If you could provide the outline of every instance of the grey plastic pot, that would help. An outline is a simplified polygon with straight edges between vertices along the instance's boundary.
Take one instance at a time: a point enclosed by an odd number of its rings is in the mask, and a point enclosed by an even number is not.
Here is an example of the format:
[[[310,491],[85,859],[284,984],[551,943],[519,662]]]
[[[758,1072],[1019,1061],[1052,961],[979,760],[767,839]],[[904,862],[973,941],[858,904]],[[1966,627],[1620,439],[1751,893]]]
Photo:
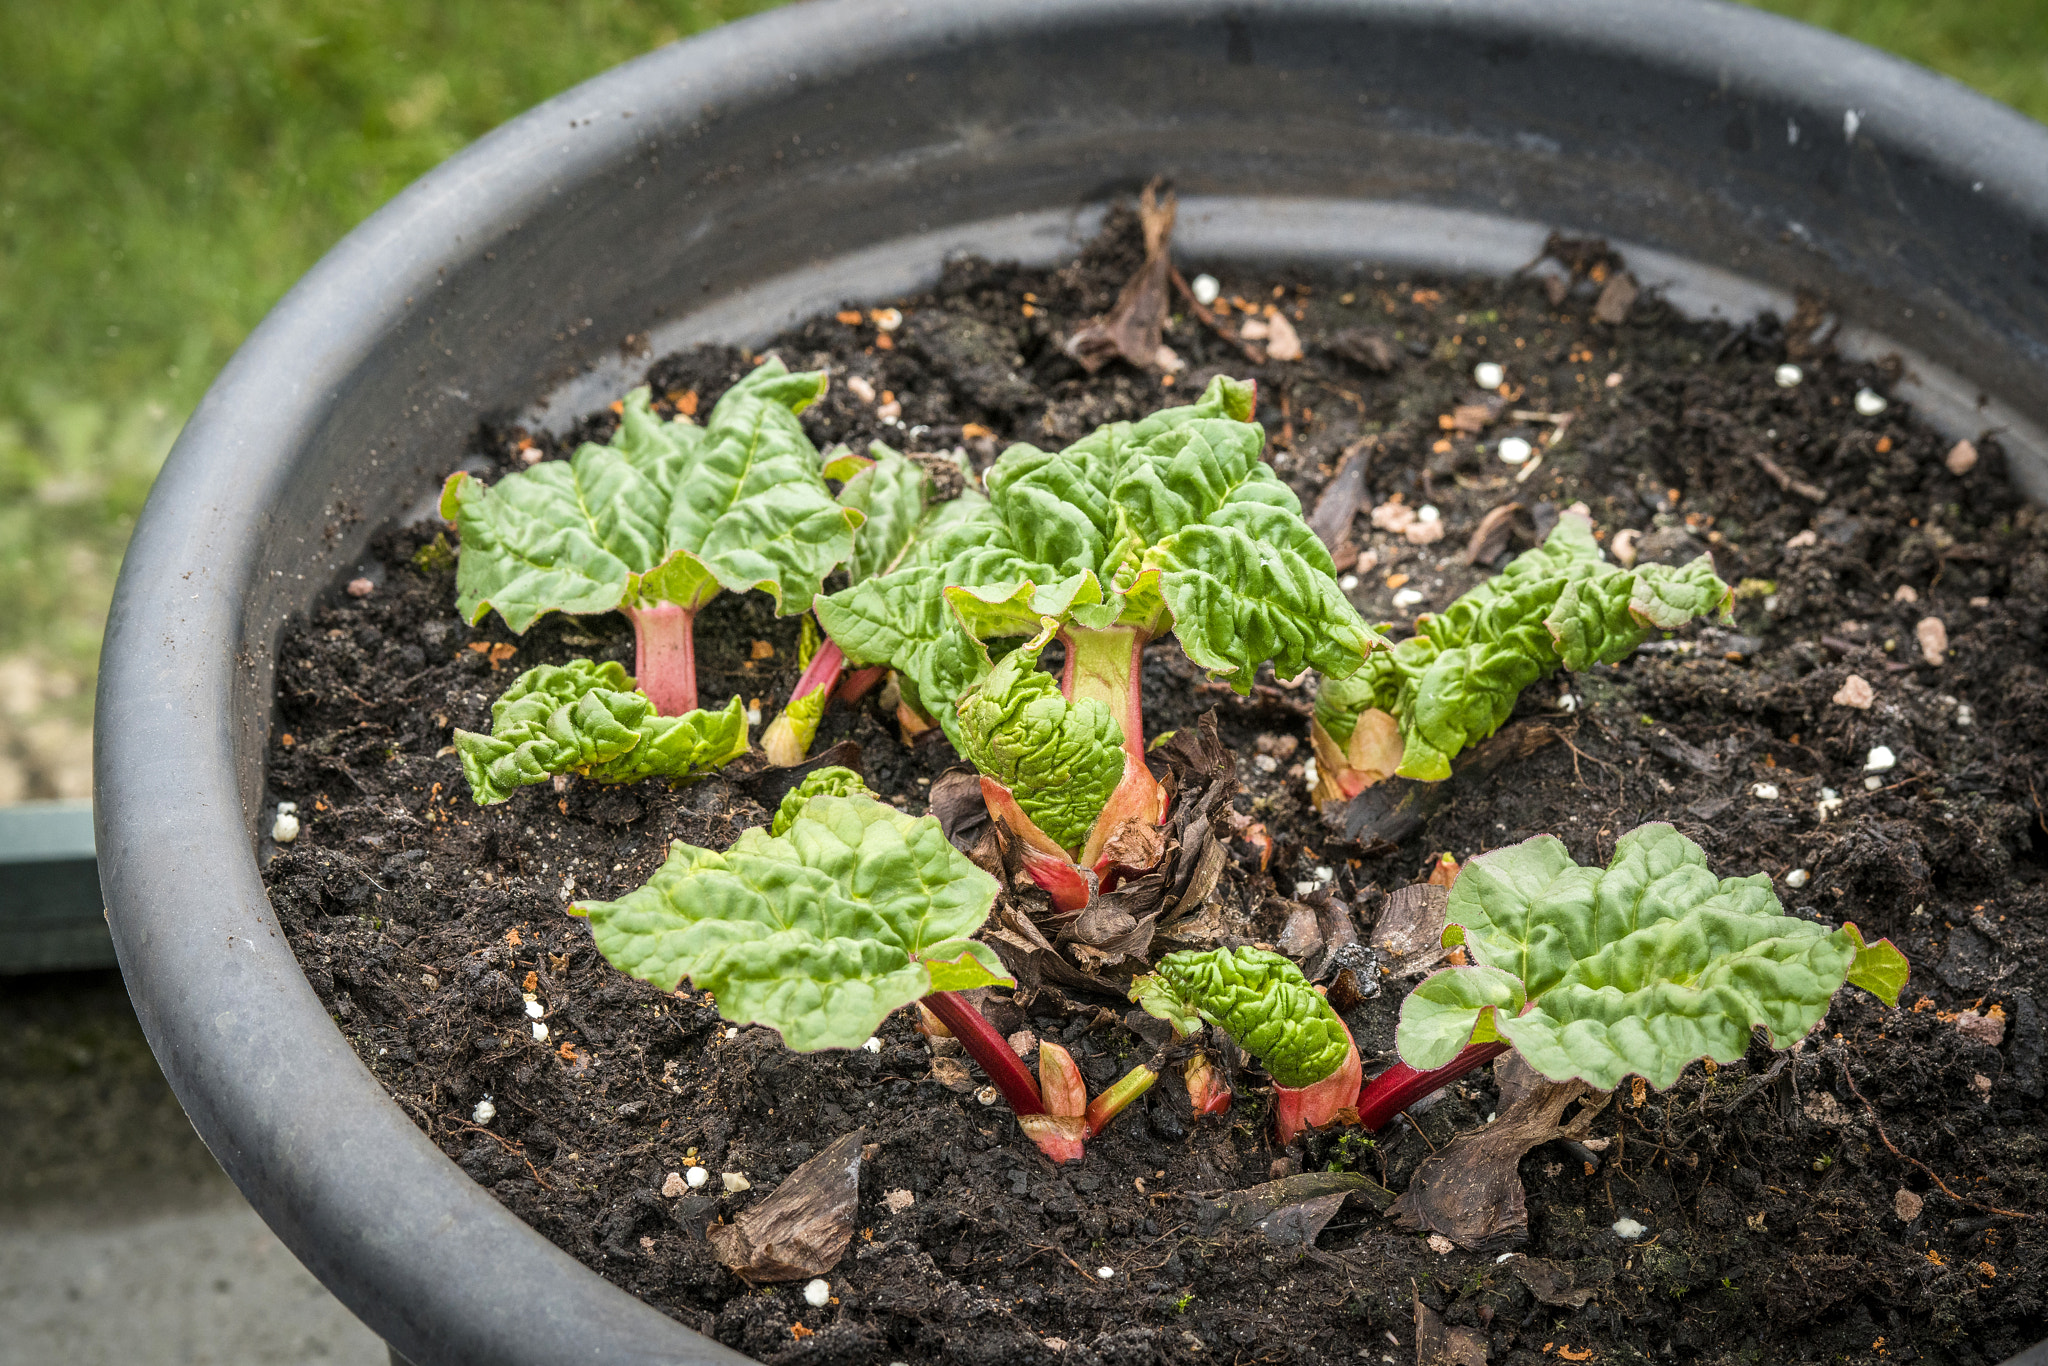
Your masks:
[[[256,858],[277,632],[354,564],[371,529],[417,505],[458,457],[476,421],[551,397],[556,419],[612,397],[627,383],[626,338],[660,351],[705,338],[754,342],[809,312],[918,285],[958,250],[1050,261],[1085,236],[1107,201],[1164,172],[1183,196],[1178,247],[1189,258],[1295,258],[1500,272],[1530,260],[1548,227],[1609,237],[1643,277],[1690,306],[1745,314],[1811,284],[1843,308],[1853,344],[1909,357],[1908,394],[1960,436],[1998,427],[2028,489],[2048,490],[2048,130],[1932,74],[1819,32],[1733,6],[1665,0],[1050,0],[836,0],[781,10],[648,55],[550,101],[455,156],[350,235],[279,304],[221,375],[172,452],[129,549],[105,643],[97,722],[98,849],[114,940],[145,1031],[200,1133],[263,1217],[346,1305],[420,1366],[739,1361],[587,1271],[516,1219],[434,1148],[359,1064],[303,978],[262,892]]]

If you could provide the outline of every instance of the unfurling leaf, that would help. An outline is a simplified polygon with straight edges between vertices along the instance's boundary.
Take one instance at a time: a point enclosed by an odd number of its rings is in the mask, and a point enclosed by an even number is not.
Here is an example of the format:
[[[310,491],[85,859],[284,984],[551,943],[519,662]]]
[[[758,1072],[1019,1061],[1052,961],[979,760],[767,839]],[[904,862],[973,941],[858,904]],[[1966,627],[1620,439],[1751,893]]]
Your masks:
[[[1646,563],[1627,570],[1605,562],[1583,518],[1567,514],[1542,545],[1515,558],[1506,568],[1460,597],[1445,612],[1417,619],[1417,635],[1371,657],[1349,680],[1323,682],[1315,720],[1341,746],[1347,745],[1361,716],[1374,709],[1397,718],[1404,746],[1399,776],[1432,781],[1449,777],[1451,759],[1468,745],[1492,735],[1509,716],[1522,689],[1562,667],[1577,671],[1623,659],[1654,630],[1673,630],[1700,615],[1726,612],[1731,594],[1705,555],[1678,569]]]
[[[1091,698],[1069,703],[1053,677],[1036,667],[1044,641],[1043,637],[1009,653],[958,705],[963,754],[981,772],[1007,786],[1030,821],[1070,854],[1080,849],[1125,771],[1122,731],[1106,705]]]
[[[667,860],[646,885],[613,902],[576,903],[571,913],[588,917],[599,950],[616,968],[668,991],[685,977],[713,996],[727,1020],[773,1026],[796,1051],[860,1046],[890,1011],[937,991],[1008,982],[992,950],[968,937],[981,927],[995,898],[997,883],[951,846],[934,817],[912,818],[864,795],[809,797],[781,836],[750,828],[724,854],[674,841]]]
[[[735,696],[723,711],[693,711],[674,717],[658,716],[620,664],[577,660],[563,666],[541,666],[524,672],[492,706],[492,732],[486,735],[456,729],[453,740],[474,798],[481,805],[504,801],[519,787],[544,782],[554,775],[576,773],[601,783],[620,784],[655,778],[684,782],[720,767],[747,751],[748,733],[742,701]]]
[[[1578,866],[1557,838],[1546,834],[1467,862],[1448,895],[1446,939],[1458,932],[1472,963],[1435,972],[1404,1001],[1396,1042],[1407,1065],[1424,1071],[1447,1064],[1468,1044],[1504,1038],[1540,1073],[1556,1082],[1576,1077],[1604,1091],[1636,1073],[1663,1090],[1701,1056],[1730,1064],[1746,1052],[1754,1026],[1764,1026],[1774,1047],[1787,1048],[1815,1027],[1846,980],[1894,1000],[1905,980],[1906,962],[1888,942],[1866,945],[1853,925],[1834,930],[1784,914],[1766,875],[1721,879],[1708,870],[1702,849],[1665,823],[1640,826],[1622,837],[1607,869]]]
[[[770,832],[772,836],[783,836],[800,816],[805,805],[812,797],[826,795],[839,797],[874,796],[859,774],[843,766],[829,765],[811,771],[782,798],[772,822]]]
[[[1191,660],[1248,692],[1256,667],[1269,660],[1285,678],[1312,666],[1347,676],[1376,642],[1336,586],[1328,552],[1302,519],[1297,498],[1260,458],[1265,436],[1252,418],[1253,387],[1218,377],[1195,405],[1161,411],[1139,422],[1109,424],[1059,453],[1013,445],[985,475],[989,501],[922,546],[899,568],[818,600],[819,617],[853,662],[889,664],[910,681],[921,704],[940,718],[957,741],[956,703],[990,667],[979,639],[1037,635],[1048,617],[1064,630],[1174,632]]]
[[[1179,951],[1163,956],[1153,974],[1136,980],[1130,998],[1185,1034],[1193,1016],[1223,1029],[1243,1048],[1258,1058],[1279,1086],[1301,1090],[1327,1078],[1343,1066],[1353,1043],[1341,1020],[1294,963],[1279,954],[1243,946],[1235,950]]]

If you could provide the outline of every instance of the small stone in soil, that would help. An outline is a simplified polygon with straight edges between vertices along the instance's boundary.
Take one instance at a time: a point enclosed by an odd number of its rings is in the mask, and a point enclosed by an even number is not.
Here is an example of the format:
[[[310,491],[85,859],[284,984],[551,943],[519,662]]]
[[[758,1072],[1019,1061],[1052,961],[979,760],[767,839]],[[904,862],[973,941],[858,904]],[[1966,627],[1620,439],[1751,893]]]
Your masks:
[[[1859,390],[1854,399],[1855,410],[1862,416],[1876,416],[1882,414],[1888,406],[1888,401],[1881,395],[1866,387]]]
[[[684,1194],[688,1187],[682,1175],[678,1172],[669,1172],[661,1189],[661,1194],[668,1198],[677,1198]]]
[[[489,1125],[496,1116],[497,1112],[496,1106],[490,1098],[486,1097],[478,1102],[472,1112],[472,1122],[480,1126]]]
[[[884,1207],[892,1214],[899,1214],[913,1205],[916,1197],[913,1192],[907,1189],[898,1189],[887,1192],[883,1198]]]
[[[359,599],[366,598],[374,592],[375,586],[372,580],[366,577],[358,577],[350,581],[346,586],[346,591],[349,596]]]
[[[1950,449],[1945,458],[1945,466],[1952,475],[1961,476],[1974,469],[1978,462],[1979,457],[1977,449],[1971,441],[1965,439],[1959,441]]]
[[[861,1046],[863,1050],[873,1054],[878,1054],[882,1048],[882,1044],[878,1036],[870,1036]]]
[[[1114,1277],[1115,1273],[1114,1269],[1108,1266],[1103,1266],[1098,1268],[1097,1274],[1099,1278],[1106,1280]]]
[[[699,1189],[708,1183],[709,1175],[708,1170],[701,1166],[692,1166],[686,1172],[685,1179],[687,1186],[692,1189]]]
[[[1802,867],[1792,870],[1785,875],[1786,886],[1796,889],[1805,887],[1810,879],[1810,872]]]
[[[1498,457],[1504,462],[1513,465],[1519,465],[1527,462],[1533,453],[1533,447],[1530,442],[1521,437],[1509,436],[1500,441],[1497,448]]]
[[[1473,372],[1474,381],[1480,388],[1490,390],[1498,389],[1505,380],[1505,370],[1498,362],[1484,361],[1476,365]]]
[[[1891,770],[1896,764],[1896,757],[1887,746],[1879,745],[1871,748],[1868,752],[1864,768],[1866,773],[1877,773]]]
[[[1752,795],[1759,800],[1776,800],[1779,796],[1779,790],[1775,785],[1766,783],[1757,783],[1752,786],[1751,791]]]
[[[1846,679],[1842,687],[1831,698],[1835,704],[1863,710],[1867,710],[1873,705],[1875,694],[1871,684],[1859,675],[1851,674]]]
[[[1930,616],[1918,622],[1914,631],[1923,656],[1928,665],[1939,666],[1944,664],[1948,641],[1945,623],[1939,618]]]
[[[1204,273],[1196,276],[1190,284],[1191,291],[1198,303],[1205,307],[1213,304],[1220,295],[1220,283],[1214,276]]]
[[[1447,1255],[1452,1252],[1455,1246],[1451,1239],[1440,1233],[1431,1233],[1427,1239],[1427,1244],[1432,1251],[1440,1255]]]
[[[300,835],[300,823],[296,813],[297,808],[295,803],[281,801],[277,806],[272,831],[272,840],[279,844],[291,844]]]
[[[823,1308],[829,1303],[831,1296],[829,1283],[823,1279],[814,1279],[806,1284],[803,1293],[806,1303],[815,1308]]]
[[[1635,1219],[1624,1216],[1611,1225],[1612,1231],[1622,1240],[1634,1240],[1642,1237],[1648,1230],[1646,1226]]]
[[[1867,791],[1877,791],[1883,787],[1883,780],[1875,776],[1864,777],[1863,784]]]
[[[726,1172],[721,1174],[721,1179],[725,1193],[734,1194],[751,1189],[751,1182],[743,1172]]]
[[[1909,1224],[1919,1217],[1924,1207],[1924,1201],[1921,1196],[1905,1188],[1900,1188],[1894,1195],[1894,1212],[1901,1221]]]
[[[1796,364],[1786,363],[1778,366],[1774,372],[1774,380],[1778,387],[1787,389],[1797,387],[1803,380],[1803,370]]]

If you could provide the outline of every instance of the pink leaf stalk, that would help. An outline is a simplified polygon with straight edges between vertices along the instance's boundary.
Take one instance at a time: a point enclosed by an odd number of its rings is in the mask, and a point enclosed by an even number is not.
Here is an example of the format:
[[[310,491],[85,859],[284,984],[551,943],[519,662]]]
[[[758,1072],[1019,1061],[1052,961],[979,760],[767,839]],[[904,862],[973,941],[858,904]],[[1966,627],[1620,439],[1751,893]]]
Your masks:
[[[1047,1111],[1038,1085],[1005,1040],[971,1003],[956,992],[937,992],[922,998],[922,1004],[931,1011],[989,1077],[1021,1120]]]
[[[1502,1040],[1468,1046],[1447,1065],[1421,1073],[1403,1063],[1399,1063],[1365,1083],[1358,1093],[1356,1106],[1360,1122],[1369,1132],[1384,1128],[1398,1114],[1416,1102],[1508,1051],[1511,1046]]]
[[[1358,1101],[1361,1075],[1361,1058],[1353,1041],[1339,1067],[1327,1077],[1306,1087],[1296,1088],[1275,1085],[1275,1122],[1278,1141],[1284,1147],[1304,1129],[1318,1127],[1334,1122]]]
[[[851,706],[856,704],[881,681],[888,671],[886,666],[870,666],[845,674],[834,699],[842,704]]]
[[[783,712],[761,736],[761,749],[772,764],[790,766],[803,761],[815,730],[816,716],[812,717],[811,734],[800,734],[789,713],[801,699],[822,691],[829,693],[840,677],[845,661],[844,653],[836,643],[826,638],[799,679]]]
[[[1198,1053],[1185,1064],[1184,1078],[1196,1116],[1228,1113],[1233,1093],[1220,1072],[1206,1053]]]
[[[638,689],[652,701],[658,715],[678,716],[697,709],[698,701],[694,663],[693,614],[672,602],[658,601],[622,608],[634,624],[636,639],[635,681]]]

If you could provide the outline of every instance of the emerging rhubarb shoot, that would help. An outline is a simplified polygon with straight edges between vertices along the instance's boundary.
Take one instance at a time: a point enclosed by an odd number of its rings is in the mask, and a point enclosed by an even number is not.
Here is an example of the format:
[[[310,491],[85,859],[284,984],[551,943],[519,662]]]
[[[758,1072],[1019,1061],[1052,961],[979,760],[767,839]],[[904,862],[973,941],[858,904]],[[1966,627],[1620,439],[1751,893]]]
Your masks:
[[[1346,798],[1389,775],[1432,781],[1449,777],[1451,760],[1466,746],[1492,735],[1511,713],[1522,689],[1562,668],[1577,671],[1624,658],[1655,630],[1674,630],[1698,616],[1726,612],[1732,595],[1706,555],[1678,568],[1646,563],[1627,569],[1605,562],[1586,518],[1568,511],[1540,547],[1518,556],[1502,571],[1464,594],[1442,613],[1417,618],[1415,636],[1371,657],[1349,678],[1324,677],[1310,730],[1317,760],[1319,801]]]
[[[1360,1055],[1342,1019],[1290,960],[1274,952],[1245,947],[1234,950],[1180,951],[1163,956],[1154,973],[1135,979],[1130,998],[1186,1037],[1206,1023],[1219,1027],[1265,1066],[1275,1085],[1275,1122],[1279,1140],[1284,1146],[1304,1128],[1326,1125],[1343,1117],[1358,1098]]]
[[[578,660],[564,666],[541,666],[524,672],[492,706],[492,729],[488,735],[456,729],[452,739],[477,804],[502,803],[519,787],[545,782],[554,775],[576,773],[599,783],[620,784],[658,777],[677,784],[699,777],[746,753],[748,725],[738,696],[721,712],[694,710],[679,716],[660,716],[619,664]]]
[[[773,358],[758,365],[721,398],[702,428],[683,418],[664,423],[654,413],[645,387],[626,395],[620,427],[608,445],[584,444],[569,461],[547,461],[488,485],[466,472],[449,476],[439,507],[462,536],[457,581],[459,611],[472,623],[495,609],[518,634],[547,612],[592,613],[619,609],[634,621],[639,685],[662,715],[681,715],[697,707],[692,628],[696,614],[720,591],[767,591],[785,615],[808,609],[824,576],[850,556],[863,513],[834,501],[820,472],[819,457],[797,416],[825,390],[824,374],[791,374]]]
[[[954,525],[974,516],[987,500],[969,486],[949,498],[927,467],[876,441],[865,458],[838,446],[824,456],[823,477],[843,481],[838,503],[861,518],[845,568],[850,582],[856,584],[915,562],[923,549]],[[811,618],[805,618],[805,670],[782,714],[763,732],[762,749],[773,764],[792,765],[804,759],[845,665],[844,653],[834,640],[815,647]],[[877,681],[883,669],[863,669],[838,696],[849,705]],[[948,471],[950,484],[960,476]]]
[[[1867,944],[1853,923],[1834,929],[1785,915],[1766,875],[1720,879],[1709,871],[1702,850],[1666,823],[1642,825],[1621,838],[1606,869],[1575,865],[1561,841],[1546,835],[1482,855],[1466,863],[1450,890],[1444,943],[1462,943],[1471,962],[1435,972],[1404,1000],[1396,1040],[1403,1063],[1364,1085],[1357,1104],[1362,1123],[1376,1128],[1413,1101],[1513,1046],[1536,1072],[1557,1082],[1577,1077],[1596,1089],[1611,1090],[1633,1073],[1666,1090],[1690,1063],[1704,1057],[1726,1065],[1742,1057],[1760,1026],[1774,1048],[1787,1049],[1818,1025],[1838,989],[1853,984],[1894,1005],[1910,971],[1904,957],[1886,939]]]

